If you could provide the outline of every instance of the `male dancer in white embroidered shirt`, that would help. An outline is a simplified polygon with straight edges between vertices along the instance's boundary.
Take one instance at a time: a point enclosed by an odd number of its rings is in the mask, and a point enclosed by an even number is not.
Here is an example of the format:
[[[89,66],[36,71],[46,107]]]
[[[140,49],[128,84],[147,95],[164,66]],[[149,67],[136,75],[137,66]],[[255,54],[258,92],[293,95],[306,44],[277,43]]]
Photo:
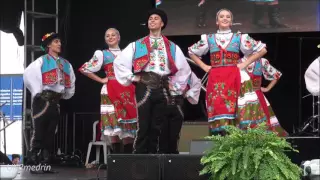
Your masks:
[[[61,42],[58,34],[54,33],[43,35],[41,48],[46,52],[46,54],[38,58],[26,68],[23,76],[25,87],[31,92],[33,101],[32,105],[33,135],[30,144],[31,150],[31,156],[27,163],[35,165],[40,163],[45,164],[50,164],[50,153],[53,149],[54,134],[60,117],[59,100],[62,99],[69,99],[75,94],[75,77],[72,65],[66,60],[59,56],[61,49]],[[43,173],[39,171],[31,171],[34,173]],[[55,171],[42,171],[51,173]]]
[[[134,154],[157,153],[158,149],[158,139],[160,132],[160,127],[165,117],[164,111],[167,105],[178,104],[182,101],[179,97],[177,100],[175,95],[182,95],[192,71],[184,55],[179,47],[162,35],[162,30],[167,26],[167,17],[164,11],[157,9],[152,9],[148,15],[148,27],[150,31],[150,35],[129,44],[115,60],[114,65],[115,75],[120,84],[128,85],[133,82],[136,86],[136,95],[138,114],[138,125],[137,136],[134,145]],[[134,70],[132,73],[132,66]]]

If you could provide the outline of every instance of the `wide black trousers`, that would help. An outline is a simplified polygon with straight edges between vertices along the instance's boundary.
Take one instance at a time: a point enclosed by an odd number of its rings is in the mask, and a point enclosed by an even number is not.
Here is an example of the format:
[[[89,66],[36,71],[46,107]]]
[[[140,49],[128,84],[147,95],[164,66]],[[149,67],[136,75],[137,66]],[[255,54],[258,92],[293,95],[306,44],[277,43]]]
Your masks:
[[[31,150],[31,152],[38,152],[41,150],[50,151],[48,152],[53,151],[54,137],[56,128],[60,117],[60,113],[58,101],[45,100],[40,97],[35,97],[33,101],[32,107],[32,111],[33,115],[32,114],[33,126],[33,132],[30,144]]]
[[[161,125],[164,120],[166,116],[165,112],[167,104],[165,93],[163,88],[155,89],[149,89],[146,85],[141,83],[137,83],[135,91],[137,104],[138,114],[138,118],[137,135],[135,139],[134,145],[134,149],[133,153],[138,154],[154,154],[158,152],[159,137],[160,133]]]
[[[180,105],[168,105],[165,112],[166,112],[166,117],[162,123],[161,127],[161,131],[159,139],[159,153],[164,154],[179,154],[178,148],[178,144],[180,136],[180,132],[181,130],[184,117],[182,110],[182,106]]]

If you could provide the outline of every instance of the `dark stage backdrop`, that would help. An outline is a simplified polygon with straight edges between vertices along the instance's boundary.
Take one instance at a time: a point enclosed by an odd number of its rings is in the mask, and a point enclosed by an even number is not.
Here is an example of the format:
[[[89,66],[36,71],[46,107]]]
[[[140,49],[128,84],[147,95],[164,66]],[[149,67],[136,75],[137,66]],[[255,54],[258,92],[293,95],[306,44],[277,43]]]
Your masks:
[[[146,0],[132,1],[134,0],[110,1],[92,0],[84,2],[69,0],[61,7],[61,13],[63,17],[68,12],[68,18],[64,18],[66,25],[60,28],[63,35],[63,42],[67,42],[64,47],[63,56],[71,62],[76,74],[76,95],[70,100],[66,101],[62,101],[62,112],[68,114],[69,119],[72,119],[72,114],[76,112],[91,112],[97,114],[76,119],[76,131],[76,148],[85,153],[89,141],[92,137],[92,122],[99,119],[100,103],[100,93],[102,85],[93,81],[79,73],[77,69],[85,62],[91,58],[95,50],[104,48],[104,33],[107,28],[112,27],[118,28],[121,34],[121,48],[126,47],[128,43],[144,36],[148,33],[146,27],[139,24],[146,22],[146,12],[154,6],[154,1]],[[285,129],[291,133],[294,127],[296,128],[311,115],[311,106],[310,97],[302,99],[302,96],[309,93],[305,90],[304,76],[304,72],[308,66],[316,57],[320,55],[320,50],[315,47],[320,44],[320,40],[310,39],[304,39],[300,46],[299,39],[290,37],[320,37],[320,32],[309,32],[307,33],[255,34],[249,34],[253,37],[266,43],[268,47],[268,53],[266,56],[274,66],[282,72],[283,76],[275,87],[266,95],[272,106],[280,122]],[[194,105],[187,104],[184,109],[186,116],[185,120],[192,121],[205,121],[205,115],[203,106],[205,94],[202,91],[200,105]],[[195,35],[191,36],[169,36],[169,39],[179,45],[187,56],[187,47],[199,40],[200,36]],[[197,67],[191,65],[192,68],[199,77],[202,77],[204,73]],[[68,1],[71,9],[66,12]],[[72,123],[69,123],[68,130],[72,130]],[[169,18],[168,27],[173,26]],[[302,60],[299,59],[301,49]],[[41,27],[38,31],[42,35]],[[104,76],[103,71],[98,74]],[[208,61],[208,57],[204,59]]]

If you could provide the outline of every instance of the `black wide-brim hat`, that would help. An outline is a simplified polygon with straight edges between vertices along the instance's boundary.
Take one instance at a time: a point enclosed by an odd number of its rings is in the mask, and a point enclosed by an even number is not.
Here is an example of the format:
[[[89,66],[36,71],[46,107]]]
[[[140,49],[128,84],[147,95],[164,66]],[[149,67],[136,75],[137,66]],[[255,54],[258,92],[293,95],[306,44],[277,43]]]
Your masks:
[[[48,44],[50,44],[52,40],[59,38],[60,38],[59,35],[59,34],[52,32],[50,33],[45,34],[42,38],[41,47],[41,49],[45,51],[45,48],[46,50]]]
[[[162,28],[162,30],[165,29],[165,28],[167,25],[168,20],[167,15],[163,10],[156,8],[157,9],[153,9],[149,11],[148,10],[148,15],[147,19],[148,17],[147,21],[148,23],[148,18],[149,20],[150,16],[155,14],[160,16],[164,24]]]

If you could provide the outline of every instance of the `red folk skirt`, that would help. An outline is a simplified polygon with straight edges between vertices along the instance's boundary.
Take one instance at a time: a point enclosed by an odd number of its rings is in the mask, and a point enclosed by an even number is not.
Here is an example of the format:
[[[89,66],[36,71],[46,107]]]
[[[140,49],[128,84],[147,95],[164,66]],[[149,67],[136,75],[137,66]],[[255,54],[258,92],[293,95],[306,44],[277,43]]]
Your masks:
[[[134,138],[136,134],[137,124],[137,114],[135,96],[135,89],[134,85],[126,86],[121,85],[116,79],[109,79],[106,87],[108,94],[106,95],[102,95],[102,100],[101,104],[110,105],[114,107],[114,113],[106,113],[102,114],[102,131],[107,130],[108,133],[105,135],[114,136],[119,136],[121,139],[126,137],[130,137]]]
[[[107,84],[108,94],[109,97],[115,107],[116,115],[119,120],[120,123],[130,123],[130,121],[136,121],[137,119],[137,113],[135,99],[135,89],[134,85],[126,86],[121,85],[117,80],[109,80]]]
[[[229,125],[234,125],[234,120],[236,117],[237,103],[240,90],[241,80],[239,67],[235,66],[225,66],[223,67],[217,67],[210,70],[208,79],[206,101],[207,99],[207,111],[210,130],[212,133],[222,131],[224,126]]]

